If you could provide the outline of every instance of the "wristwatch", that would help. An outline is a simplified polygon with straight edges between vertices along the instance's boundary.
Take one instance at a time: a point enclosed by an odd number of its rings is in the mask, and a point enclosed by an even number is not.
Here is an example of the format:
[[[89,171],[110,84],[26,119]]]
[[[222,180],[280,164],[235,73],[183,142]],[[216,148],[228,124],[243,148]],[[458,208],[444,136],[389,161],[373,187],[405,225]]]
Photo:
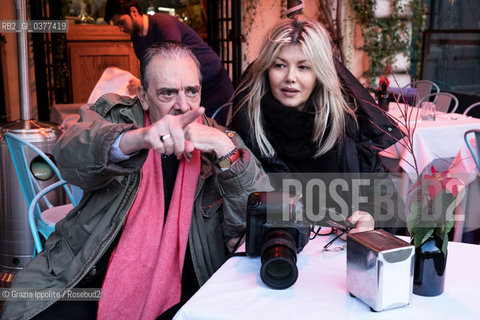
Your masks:
[[[236,146],[232,151],[221,157],[216,160],[215,163],[221,168],[230,168],[233,163],[240,157],[240,152]]]

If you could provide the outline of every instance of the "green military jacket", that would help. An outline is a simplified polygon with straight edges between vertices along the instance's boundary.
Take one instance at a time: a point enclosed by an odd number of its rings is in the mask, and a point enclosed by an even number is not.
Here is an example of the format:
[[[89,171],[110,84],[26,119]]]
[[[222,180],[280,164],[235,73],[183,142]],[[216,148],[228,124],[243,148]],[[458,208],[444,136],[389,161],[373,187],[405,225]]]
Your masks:
[[[84,278],[95,275],[97,263],[119,233],[137,194],[141,177],[141,168],[147,156],[147,150],[143,150],[129,159],[118,163],[109,162],[109,152],[112,144],[121,133],[144,125],[144,113],[138,100],[107,93],[92,106],[85,105],[80,112],[80,120],[61,136],[54,149],[54,156],[65,180],[84,189],[84,195],[79,204],[62,220],[56,224],[55,230],[47,240],[43,251],[15,276],[12,286],[18,288],[73,288]],[[245,229],[246,209],[248,195],[253,192],[271,190],[269,180],[254,157],[235,133],[228,134],[241,152],[241,157],[227,170],[222,172],[214,163],[214,157],[210,154],[201,154],[201,170],[196,192],[189,235],[190,252],[198,281],[201,286],[219,268],[226,258],[226,245],[242,235]],[[53,304],[55,300],[8,301],[1,319],[30,319]],[[209,119],[204,118],[204,123],[225,130]]]

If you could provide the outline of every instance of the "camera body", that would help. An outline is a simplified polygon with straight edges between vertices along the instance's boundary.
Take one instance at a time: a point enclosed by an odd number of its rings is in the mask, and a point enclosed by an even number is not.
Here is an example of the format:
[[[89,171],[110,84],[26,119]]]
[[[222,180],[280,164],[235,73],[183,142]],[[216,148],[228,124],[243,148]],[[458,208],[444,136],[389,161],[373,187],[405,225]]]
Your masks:
[[[264,235],[273,228],[279,228],[283,229],[291,235],[295,241],[295,249],[296,253],[300,253],[309,240],[310,232],[310,226],[303,218],[303,206],[298,197],[289,195],[281,192],[255,192],[250,195],[248,200],[247,213],[246,246],[246,252],[248,256],[260,256]],[[286,219],[285,209],[288,214],[288,220]]]
[[[310,224],[303,219],[303,205],[298,197],[279,192],[256,192],[249,196],[247,211],[246,254],[252,257],[261,256],[262,262],[261,275],[263,282],[272,288],[283,289],[293,285],[298,276],[298,270],[296,266],[296,254],[301,252],[309,240],[310,232]]]

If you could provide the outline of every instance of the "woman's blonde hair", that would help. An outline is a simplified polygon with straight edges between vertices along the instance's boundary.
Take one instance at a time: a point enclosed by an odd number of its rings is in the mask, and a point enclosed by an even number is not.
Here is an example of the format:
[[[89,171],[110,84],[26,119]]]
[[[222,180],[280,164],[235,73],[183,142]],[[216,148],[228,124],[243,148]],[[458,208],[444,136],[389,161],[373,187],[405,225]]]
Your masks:
[[[283,47],[289,45],[300,45],[306,57],[310,62],[313,71],[316,75],[317,83],[306,105],[313,105],[315,114],[314,126],[311,141],[317,145],[315,157],[322,155],[334,147],[336,143],[342,139],[348,114],[355,120],[355,113],[348,105],[342,93],[341,85],[334,64],[329,34],[319,23],[303,18],[284,20],[273,27],[267,34],[263,40],[258,57],[252,64],[248,72],[235,92],[235,96],[243,92],[245,96],[240,100],[235,112],[242,108],[247,107],[250,124],[253,131],[254,137],[263,156],[271,157],[275,156],[275,151],[266,136],[262,123],[262,114],[260,106],[261,100],[269,89],[268,76],[268,70],[273,64]],[[328,135],[324,138],[328,124],[330,124]]]

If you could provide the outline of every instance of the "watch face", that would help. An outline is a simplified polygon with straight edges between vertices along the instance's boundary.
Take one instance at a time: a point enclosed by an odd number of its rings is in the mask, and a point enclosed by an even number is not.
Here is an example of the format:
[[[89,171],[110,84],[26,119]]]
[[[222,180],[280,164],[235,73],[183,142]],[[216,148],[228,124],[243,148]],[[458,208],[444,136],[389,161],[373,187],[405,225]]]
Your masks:
[[[216,160],[218,161],[217,164],[220,168],[230,168],[233,163],[239,158],[240,154],[240,153],[236,147],[226,158],[220,161]]]
[[[229,168],[231,166],[231,162],[230,158],[227,158],[219,162],[218,163],[219,167],[222,168]]]

